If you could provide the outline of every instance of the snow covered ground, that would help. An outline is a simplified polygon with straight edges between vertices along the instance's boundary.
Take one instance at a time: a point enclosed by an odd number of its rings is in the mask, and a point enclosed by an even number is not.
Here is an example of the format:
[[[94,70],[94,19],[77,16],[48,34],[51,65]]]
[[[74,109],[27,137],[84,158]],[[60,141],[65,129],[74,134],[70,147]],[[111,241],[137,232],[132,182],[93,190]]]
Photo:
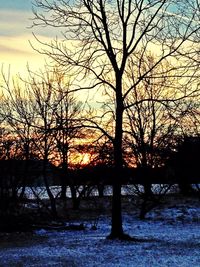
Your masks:
[[[139,242],[127,241],[118,241],[106,240],[105,237],[110,233],[110,219],[105,216],[100,217],[96,230],[91,230],[92,222],[88,221],[84,221],[87,230],[79,231],[55,231],[37,230],[34,234],[26,233],[15,234],[17,238],[9,242],[0,243],[0,267],[22,266],[47,267],[45,266],[71,267],[75,266],[82,267],[94,267],[98,266],[107,267],[152,267],[168,267],[200,267],[200,207],[197,205],[175,205],[166,207],[163,209],[156,209],[148,214],[147,220],[143,221],[139,220],[133,213],[124,215],[124,227],[125,231],[134,237],[138,238]],[[4,234],[8,236],[8,241],[11,234]]]

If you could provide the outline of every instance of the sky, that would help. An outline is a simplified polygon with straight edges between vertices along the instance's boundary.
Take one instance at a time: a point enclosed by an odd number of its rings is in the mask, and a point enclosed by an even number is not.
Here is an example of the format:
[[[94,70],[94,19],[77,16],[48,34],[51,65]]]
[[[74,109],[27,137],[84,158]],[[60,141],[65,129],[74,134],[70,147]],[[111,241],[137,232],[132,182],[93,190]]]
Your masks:
[[[22,75],[26,73],[26,67],[29,63],[30,68],[34,70],[39,67],[43,68],[42,67],[44,64],[44,60],[42,56],[35,51],[34,51],[29,42],[35,43],[34,42],[33,32],[40,35],[46,35],[45,38],[50,38],[50,34],[47,33],[47,29],[43,30],[34,28],[34,29],[29,27],[32,25],[31,18],[33,18],[32,7],[32,0],[0,0],[0,64],[5,70],[10,66],[12,74],[16,74],[20,73]]]
[[[10,65],[12,73],[26,73],[26,67],[29,63],[30,68],[34,70],[40,68],[44,65],[44,58],[39,54],[31,48],[30,42],[35,45],[36,43],[32,33],[34,32],[40,39],[45,41],[52,40],[57,34],[54,29],[49,30],[48,28],[43,29],[38,27],[30,28],[32,24],[31,18],[33,18],[32,8],[34,0],[0,0],[0,67],[3,65],[6,70]]]
[[[32,71],[39,71],[44,68],[45,62],[49,60],[34,50],[29,43],[31,42],[35,48],[39,48],[39,43],[34,39],[33,32],[41,41],[48,42],[52,41],[60,32],[57,31],[57,29],[36,27],[31,28],[33,15],[32,9],[34,0],[0,0],[0,82],[2,81],[1,70],[3,65],[3,72],[7,78],[9,72],[14,79],[18,75],[23,78],[26,78],[28,73],[27,68],[27,64]],[[84,93],[84,98],[87,98],[87,94]],[[82,96],[79,97],[83,100]]]

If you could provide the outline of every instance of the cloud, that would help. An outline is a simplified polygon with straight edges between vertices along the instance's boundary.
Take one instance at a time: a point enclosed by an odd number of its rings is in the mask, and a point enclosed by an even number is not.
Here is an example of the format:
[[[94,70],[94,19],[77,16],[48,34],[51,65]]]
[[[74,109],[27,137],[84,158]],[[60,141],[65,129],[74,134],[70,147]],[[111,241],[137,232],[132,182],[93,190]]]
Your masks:
[[[54,38],[59,35],[60,35],[60,33],[57,28],[39,27],[40,26],[31,28],[32,24],[33,15],[32,10],[28,11],[16,10],[4,9],[0,9],[0,16],[1,20],[0,27],[0,39],[2,35],[3,36],[14,36],[30,34],[34,32],[37,34],[45,37]]]
[[[0,16],[1,20],[0,27],[0,67],[2,64],[7,65],[11,65],[12,70],[19,72],[25,72],[27,63],[34,67],[34,69],[39,68],[45,63],[42,56],[32,49],[30,45],[29,40],[33,42],[34,40],[32,33],[33,30],[42,37],[45,41],[49,42],[52,38],[52,31],[48,31],[47,29],[42,29],[38,28],[34,29],[30,29],[31,23],[30,19],[32,16],[32,11],[22,10],[0,9]]]
[[[35,51],[34,51],[29,42],[33,43],[35,47],[39,49],[41,46],[35,39],[32,33],[34,31],[36,35],[41,40],[48,43],[56,36],[57,30],[58,29],[36,28],[33,29],[29,27],[32,23],[30,19],[33,16],[31,11],[14,10],[4,9],[0,9],[0,15],[1,19],[0,28],[0,67],[2,64],[6,65],[10,65],[12,70],[18,72],[26,72],[26,67],[27,63],[36,70],[37,68],[41,68],[44,64],[44,57]]]
[[[26,71],[26,65],[29,64],[35,70],[41,67],[42,68],[44,64],[44,60],[42,56],[32,49],[28,41],[32,36],[30,35],[23,35],[21,36],[11,36],[9,37],[5,36],[1,36],[0,41],[0,65],[11,66],[12,73],[25,73]]]
[[[14,56],[19,55],[24,55],[22,54],[27,55],[27,54],[32,55],[33,53],[34,52],[30,52],[25,49],[23,50],[24,49],[19,49],[14,47],[8,46],[1,44],[1,41],[0,43],[0,47],[1,55],[3,54],[13,54]],[[0,57],[1,59],[1,56]]]
[[[30,24],[29,17],[30,19],[31,13],[32,12],[23,11],[19,11],[13,10],[15,11],[2,9],[0,11],[1,22],[0,25],[0,36],[15,36],[21,34],[30,32],[30,29],[29,31],[28,27]]]

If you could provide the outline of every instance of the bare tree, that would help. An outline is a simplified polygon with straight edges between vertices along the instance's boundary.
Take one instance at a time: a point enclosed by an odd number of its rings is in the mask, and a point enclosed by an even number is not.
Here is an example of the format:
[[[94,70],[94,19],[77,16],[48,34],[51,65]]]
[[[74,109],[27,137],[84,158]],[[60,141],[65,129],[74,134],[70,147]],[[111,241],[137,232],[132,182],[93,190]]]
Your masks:
[[[9,128],[11,135],[13,132],[13,137],[15,140],[20,139],[22,144],[21,153],[21,158],[28,160],[30,157],[31,151],[30,153],[31,143],[31,127],[34,121],[34,117],[33,106],[29,104],[32,101],[29,101],[31,97],[28,90],[23,90],[24,84],[23,82],[20,82],[20,79],[11,79],[9,69],[6,76],[2,68],[2,74],[3,80],[2,91],[1,116],[4,117],[4,121],[5,127]],[[19,157],[19,152],[18,155]]]
[[[28,177],[27,173],[28,169],[28,161],[31,157],[32,145],[33,143],[31,139],[31,128],[29,124],[34,115],[30,109],[29,103],[24,98],[24,94],[20,88],[21,84],[15,81],[10,79],[9,70],[6,76],[2,68],[2,93],[0,113],[3,120],[1,130],[1,160],[3,160],[1,163],[1,180],[3,189],[1,188],[2,192],[6,191],[6,201],[7,203],[11,202],[12,207],[19,208],[18,204],[20,200],[24,197],[25,189],[28,181]],[[14,164],[19,160],[23,160],[24,164],[21,164],[21,171],[19,164]],[[29,118],[27,122],[28,116]]]
[[[24,196],[26,186],[28,178],[28,168],[29,160],[34,156],[33,139],[33,135],[32,135],[34,116],[33,108],[30,104],[28,91],[22,89],[24,85],[20,80],[11,79],[9,69],[6,75],[2,68],[2,76],[3,80],[2,87],[2,92],[1,115],[4,119],[4,131],[2,134],[2,138],[4,145],[4,151],[6,148],[7,152],[5,150],[3,159],[7,160],[9,159],[22,160],[25,162],[25,166],[24,171],[19,184],[18,184],[21,188],[20,199]],[[10,151],[8,150],[8,146],[10,146]]]
[[[59,166],[61,170],[61,186],[62,184],[61,197],[62,199],[66,199],[67,183],[69,186],[73,192],[73,181],[70,177],[69,173],[69,169],[74,159],[73,158],[74,152],[76,149],[75,145],[76,141],[74,140],[80,139],[82,135],[81,132],[80,122],[81,116],[81,109],[82,103],[75,98],[74,94],[70,90],[70,82],[65,82],[65,75],[61,73],[57,73],[57,77],[58,83],[55,89],[56,91],[56,110],[54,115],[55,117],[55,126],[53,130],[54,135],[55,139],[55,148],[54,152],[56,155]]]
[[[158,179],[157,171],[159,170],[160,182],[165,184],[169,165],[167,168],[168,161],[176,148],[177,142],[177,138],[183,138],[185,132],[190,128],[190,132],[194,132],[196,129],[194,122],[197,122],[198,116],[194,114],[198,105],[199,99],[199,90],[197,86],[193,87],[195,81],[198,85],[198,78],[190,74],[185,80],[183,85],[180,80],[172,71],[172,63],[163,59],[163,62],[153,69],[149,74],[132,92],[129,97],[128,101],[136,104],[125,110],[125,134],[124,143],[125,149],[128,153],[127,164],[131,164],[137,167],[144,190],[140,187],[137,187],[137,194],[142,201],[140,217],[143,218],[147,212],[158,205],[162,197],[170,189],[169,185],[165,186],[165,190],[156,191],[156,195],[154,194],[155,190],[152,191],[152,179]],[[146,70],[147,66],[152,66],[156,60],[155,53],[150,53],[142,56],[139,50],[136,57],[132,56],[127,69],[127,82],[132,83],[140,74]],[[175,168],[168,179],[173,181],[175,174]],[[163,185],[157,185],[157,190],[159,187],[163,190]],[[140,64],[138,66],[138,58],[141,58]],[[182,93],[185,87],[185,95]],[[162,101],[163,98],[168,101]],[[178,99],[181,94],[182,98]],[[168,72],[170,69],[170,75]]]
[[[129,142],[129,150],[132,149],[134,165],[139,168],[146,169],[148,175],[148,168],[155,168],[163,166],[170,155],[172,150],[175,146],[175,141],[177,136],[181,136],[183,129],[187,127],[186,119],[187,120],[189,116],[194,121],[198,116],[192,118],[192,112],[195,112],[199,99],[199,91],[197,87],[194,92],[192,81],[193,83],[196,79],[192,76],[187,78],[184,85],[186,94],[185,97],[182,93],[183,86],[174,74],[168,76],[167,71],[172,68],[171,63],[163,61],[161,64],[152,70],[149,74],[132,92],[129,97],[128,101],[136,104],[125,110],[127,116],[125,117],[126,127],[126,135],[125,142]],[[156,60],[154,54],[150,54],[147,56],[142,58],[143,60],[136,70],[137,59],[132,58],[129,65],[130,71],[128,79],[134,80],[136,72],[144,72],[147,66],[152,66]],[[151,186],[150,181],[148,184],[148,177],[146,177],[147,183],[145,186],[145,191],[151,193]],[[180,99],[177,98],[182,94],[183,97]],[[168,100],[163,102],[162,99]],[[193,132],[195,129],[193,126]]]
[[[174,62],[173,67],[168,72],[169,74],[173,70],[178,70],[176,75],[182,79],[183,76],[187,76],[194,70],[192,65],[187,62],[187,67],[181,59],[182,54],[191,54],[193,47],[193,36],[199,29],[198,17],[199,19],[198,1],[194,0],[174,1],[169,0],[157,1],[150,0],[146,1],[140,0],[119,0],[115,1],[103,0],[96,1],[90,0],[68,1],[62,1],[35,0],[35,5],[38,11],[34,12],[35,16],[33,24],[39,26],[45,26],[60,27],[64,38],[63,42],[57,39],[49,43],[45,43],[40,40],[37,40],[45,46],[39,53],[47,55],[68,71],[71,75],[75,74],[80,82],[75,90],[97,88],[102,90],[106,93],[113,95],[114,103],[113,111],[115,116],[115,123],[113,136],[110,136],[114,146],[115,178],[113,181],[113,194],[112,225],[110,238],[118,238],[122,239],[127,237],[124,233],[122,225],[121,202],[121,174],[123,163],[122,148],[123,126],[123,116],[124,110],[136,104],[129,101],[129,95],[149,74],[149,73],[165,59],[174,57]],[[140,73],[131,85],[126,83],[126,69],[131,55],[137,55],[139,49],[142,49],[142,55],[153,49],[157,51],[156,59],[153,65],[147,66],[146,70]],[[178,99],[185,97],[185,90],[181,95],[177,96]],[[142,62],[142,57],[138,57],[138,65]],[[166,101],[164,99],[157,101]]]
[[[51,78],[49,73],[32,73],[29,69],[29,77],[26,81],[21,79],[10,81],[10,77],[3,75],[4,79],[4,107],[3,111],[5,115],[6,121],[12,130],[12,135],[16,142],[17,139],[23,140],[23,155],[22,159],[26,160],[28,169],[28,160],[34,156],[34,157],[43,161],[43,167],[42,174],[44,179],[44,183],[50,200],[52,213],[53,216],[57,217],[56,205],[54,197],[50,189],[46,171],[47,165],[51,155],[54,143],[52,133],[52,129],[55,125],[55,118],[54,116],[56,107],[54,101],[55,92],[52,89]],[[23,187],[22,193],[25,189],[25,185]]]
[[[83,135],[80,136],[81,127],[80,126],[81,102],[76,100],[73,91],[70,91],[70,80],[60,71],[55,67],[51,69],[46,68],[46,71],[33,72],[28,68],[28,76],[24,81],[21,77],[14,81],[10,81],[10,77],[3,74],[4,82],[4,93],[3,104],[1,108],[1,112],[5,117],[5,121],[12,131],[12,137],[15,142],[11,142],[11,137],[7,142],[7,153],[14,152],[14,148],[18,149],[18,153],[14,153],[19,157],[21,152],[21,158],[27,161],[33,157],[42,160],[43,164],[43,174],[44,182],[51,204],[52,215],[57,216],[56,205],[56,200],[51,191],[50,184],[48,180],[47,174],[49,162],[61,167],[62,171],[60,172],[61,182],[61,197],[66,198],[67,181],[70,185],[68,170],[71,161],[73,161],[73,150],[77,150],[74,143],[76,139],[83,138]],[[21,147],[16,145],[20,139]]]

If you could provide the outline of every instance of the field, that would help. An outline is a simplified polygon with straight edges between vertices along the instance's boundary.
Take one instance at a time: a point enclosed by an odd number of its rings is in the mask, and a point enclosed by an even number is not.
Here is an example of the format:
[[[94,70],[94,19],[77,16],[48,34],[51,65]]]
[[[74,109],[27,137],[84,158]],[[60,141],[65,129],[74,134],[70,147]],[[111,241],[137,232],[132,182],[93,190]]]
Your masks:
[[[155,267],[160,266],[187,267],[191,266],[196,267],[200,267],[200,210],[198,198],[180,198],[168,196],[165,202],[161,205],[157,207],[147,214],[147,218],[143,220],[138,219],[138,212],[134,205],[128,200],[124,201],[124,211],[123,218],[125,231],[138,240],[136,241],[114,241],[105,239],[110,230],[110,218],[109,214],[110,204],[108,200],[101,203],[101,209],[104,203],[105,212],[90,212],[85,208],[94,204],[89,200],[81,210],[71,214],[71,219],[65,223],[66,229],[60,228],[57,222],[51,222],[52,229],[45,227],[41,227],[31,232],[0,233],[1,242],[0,245],[0,266],[4,267],[17,266],[29,266],[36,267],[54,266],[79,267],[86,266],[90,267],[103,266],[119,266]],[[84,230],[79,229],[80,224],[84,224]],[[69,225],[77,226],[77,228],[68,228]]]

